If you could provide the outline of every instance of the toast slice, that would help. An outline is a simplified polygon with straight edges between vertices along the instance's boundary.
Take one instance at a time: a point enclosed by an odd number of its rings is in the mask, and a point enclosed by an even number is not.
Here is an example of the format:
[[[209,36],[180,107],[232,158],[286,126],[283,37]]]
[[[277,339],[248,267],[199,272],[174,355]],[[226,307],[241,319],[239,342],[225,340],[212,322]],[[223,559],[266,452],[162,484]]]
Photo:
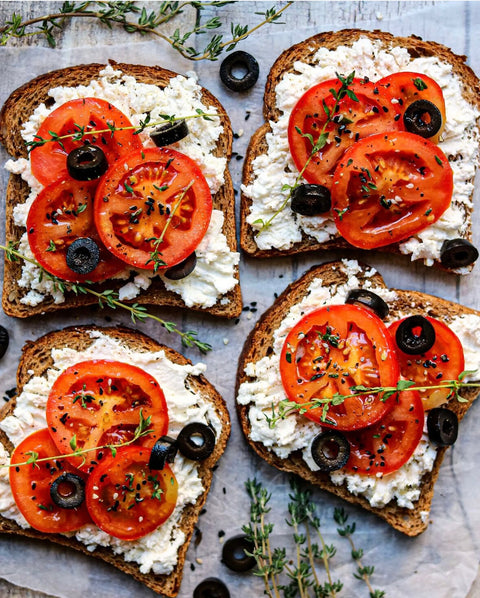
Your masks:
[[[185,535],[185,541],[179,546],[177,563],[169,574],[142,573],[139,564],[124,560],[123,555],[114,553],[112,548],[99,546],[93,552],[73,536],[69,537],[57,534],[46,534],[36,531],[29,527],[23,528],[10,518],[0,515],[0,533],[26,536],[31,538],[53,542],[79,551],[83,553],[103,560],[124,572],[158,593],[170,597],[176,596],[180,586],[186,553],[199,515],[205,502],[212,480],[214,466],[224,451],[230,432],[230,422],[229,415],[225,402],[215,389],[197,369],[191,367],[191,362],[175,351],[136,331],[122,327],[103,328],[80,326],[49,333],[33,342],[28,342],[24,347],[17,373],[17,396],[8,403],[0,413],[0,422],[13,413],[19,398],[26,384],[36,377],[45,378],[54,365],[55,358],[52,353],[66,348],[73,352],[69,359],[74,359],[72,364],[79,361],[75,356],[93,347],[96,342],[108,342],[107,346],[116,350],[125,351],[125,360],[132,354],[158,358],[159,352],[164,352],[166,359],[177,367],[185,367],[184,373],[177,369],[173,375],[184,376],[184,387],[205,402],[214,413],[221,427],[221,431],[216,433],[216,442],[214,451],[206,460],[195,463],[203,490],[195,501],[185,505],[178,518],[174,531]],[[0,441],[10,454],[14,447],[5,432],[0,430]],[[116,359],[107,353],[98,357]],[[176,399],[165,395],[168,404]]]
[[[422,258],[426,265],[440,265],[439,256],[443,240],[461,237],[471,241],[471,217],[475,166],[478,160],[480,99],[480,80],[466,64],[466,57],[457,55],[439,43],[423,41],[417,36],[397,37],[385,32],[350,29],[318,34],[286,50],[277,58],[268,75],[264,96],[263,112],[265,123],[252,135],[244,162],[240,217],[240,246],[250,256],[263,258],[334,249],[352,249],[351,245],[338,235],[331,216],[326,219],[303,217],[292,213],[289,200],[282,211],[282,205],[288,197],[288,192],[281,189],[284,183],[293,185],[298,172],[291,158],[287,138],[288,117],[296,102],[306,90],[322,80],[334,78],[336,73],[347,75],[355,70],[355,77],[368,76],[373,82],[395,71],[420,71],[426,67],[414,62],[409,67],[407,60],[436,58],[452,72],[441,86],[456,77],[460,85],[461,96],[472,110],[472,119],[464,136],[473,138],[473,155],[467,160],[473,167],[467,176],[457,178],[452,205],[458,213],[457,225],[450,225],[455,218],[447,211],[437,225],[438,232],[414,236],[407,245],[404,241],[378,249],[382,251],[410,254],[412,260]],[[451,99],[447,100],[445,142],[440,144],[454,169],[463,162],[460,146],[452,153],[447,142],[455,133],[449,129],[449,108]],[[327,51],[332,52],[344,47],[358,48],[359,56],[350,56],[348,64],[336,64],[341,59],[326,57]],[[280,208],[284,215],[275,216],[268,228],[262,230],[262,221],[267,222]],[[379,53],[385,50],[391,57],[390,65],[383,64]],[[467,195],[457,201],[456,190],[463,188]],[[322,68],[312,76],[311,70],[320,63]],[[466,273],[472,268],[464,268],[461,273]],[[354,46],[361,43],[368,47]],[[406,52],[401,60],[397,57]],[[434,78],[433,73],[424,72]]]
[[[345,485],[335,485],[327,472],[313,471],[302,457],[302,450],[298,449],[280,457],[275,451],[275,440],[268,437],[265,443],[261,440],[252,440],[252,422],[248,415],[254,402],[256,383],[263,384],[266,379],[257,377],[256,370],[247,369],[264,358],[270,357],[269,365],[261,365],[262,372],[277,372],[274,380],[270,378],[267,388],[259,386],[258,392],[275,402],[281,397],[286,398],[281,385],[279,370],[279,358],[281,346],[275,334],[291,311],[295,310],[297,321],[305,312],[299,305],[309,294],[313,286],[332,293],[340,292],[344,294],[346,289],[364,287],[380,294],[387,290],[382,278],[375,270],[360,265],[352,259],[314,267],[287,288],[261,317],[248,337],[239,360],[236,389],[238,417],[248,443],[257,454],[271,465],[283,471],[295,474],[315,485],[351,503],[359,505],[383,519],[397,530],[409,536],[418,535],[426,529],[435,484],[447,447],[438,447],[432,471],[422,474],[419,498],[413,504],[413,509],[398,505],[395,498],[382,507],[373,507],[364,496],[352,494]],[[429,315],[450,325],[458,317],[473,315],[476,325],[480,326],[480,312],[424,293],[394,289],[388,293],[389,322],[404,316],[416,314]],[[461,420],[480,391],[475,388],[468,388],[460,392],[467,402],[450,401],[448,406]],[[283,341],[288,330],[283,329],[278,338]],[[334,303],[343,303],[344,299],[337,298]],[[301,414],[289,417],[302,418]],[[262,404],[263,410],[271,408]],[[461,334],[455,330],[461,341]],[[316,307],[324,304],[323,300]],[[467,362],[465,368],[470,369]]]
[[[0,113],[0,140],[13,158],[26,158],[28,154],[25,143],[21,136],[22,128],[39,104],[51,105],[53,101],[48,90],[61,86],[74,87],[88,84],[99,77],[99,73],[105,68],[106,64],[86,64],[49,72],[32,80],[13,92],[6,101]],[[222,105],[210,92],[201,88],[202,105],[216,109],[222,129],[213,152],[214,157],[226,157],[227,163],[224,174],[224,182],[213,196],[213,208],[222,212],[224,216],[222,228],[229,250],[235,253],[237,248],[236,239],[233,184],[228,168],[228,161],[231,156],[233,136],[230,121]],[[37,305],[26,305],[20,301],[27,291],[18,287],[17,281],[21,278],[22,263],[6,260],[2,302],[4,311],[9,315],[17,317],[27,317],[31,315],[97,303],[95,297],[88,295],[77,295],[68,291],[64,303],[56,303],[49,294]],[[15,205],[24,203],[30,192],[29,186],[18,174],[11,174],[6,193],[6,240],[17,244],[25,229],[15,224],[13,214]],[[117,63],[110,61],[111,66],[126,75],[134,77],[137,82],[164,88],[179,74],[160,67]],[[238,317],[242,304],[237,265],[232,273],[237,282],[231,290],[219,296],[211,307],[190,306],[195,310],[226,318]],[[186,307],[185,302],[179,294],[166,288],[160,277],[156,276],[148,289],[141,292],[134,302],[147,305]],[[93,285],[95,289],[101,291],[107,288],[117,290],[127,282],[111,280],[106,284]]]

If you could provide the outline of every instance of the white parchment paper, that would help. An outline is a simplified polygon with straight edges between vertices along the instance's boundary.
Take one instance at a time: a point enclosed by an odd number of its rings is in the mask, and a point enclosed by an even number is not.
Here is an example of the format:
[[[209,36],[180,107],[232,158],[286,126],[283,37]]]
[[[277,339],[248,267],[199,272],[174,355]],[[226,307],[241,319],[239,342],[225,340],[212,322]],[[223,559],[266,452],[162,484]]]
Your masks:
[[[219,97],[229,113],[237,136],[231,170],[238,191],[242,159],[250,136],[262,122],[261,105],[264,85],[269,68],[281,50],[320,31],[353,26],[384,29],[401,35],[415,34],[444,43],[459,53],[468,55],[471,66],[480,74],[480,51],[475,40],[480,22],[480,5],[476,2],[298,2],[285,13],[285,24],[261,30],[238,48],[252,52],[260,62],[261,74],[258,84],[248,93],[237,94],[224,90],[218,78],[219,63],[190,63],[159,41],[137,41],[126,35],[121,42],[111,34],[81,36],[75,29],[64,36],[56,51],[39,45],[1,48],[0,104],[17,86],[48,70],[75,64],[113,60],[144,64],[158,64],[180,72],[196,69],[201,83]],[[354,567],[346,541],[338,536],[332,515],[335,507],[344,505],[357,527],[354,537],[357,547],[364,549],[364,565],[375,565],[373,587],[385,590],[388,598],[466,598],[477,574],[480,553],[480,492],[478,427],[480,420],[479,406],[474,405],[461,425],[459,440],[447,454],[436,488],[429,529],[418,538],[405,538],[371,515],[318,491],[314,491],[326,542],[335,544],[338,552],[332,562],[333,578],[343,580],[345,598],[368,596],[367,586],[353,578]],[[182,352],[195,361],[203,360],[208,364],[207,377],[226,398],[233,420],[232,438],[215,474],[212,489],[187,556],[180,598],[191,597],[195,586],[207,576],[221,577],[229,587],[232,598],[263,595],[263,583],[253,576],[233,574],[221,563],[222,540],[238,533],[249,518],[249,501],[243,483],[254,476],[272,492],[271,519],[275,523],[272,545],[291,547],[291,529],[285,524],[289,491],[288,478],[259,460],[246,446],[235,416],[234,389],[237,359],[244,341],[257,318],[289,282],[301,275],[311,265],[344,255],[330,253],[296,258],[265,260],[242,259],[241,277],[245,309],[238,323],[172,310],[162,310],[161,317],[174,320],[185,329],[197,329],[201,338],[212,343],[213,351],[203,358],[193,350]],[[46,544],[0,536],[0,576],[14,584],[61,598],[110,598],[151,597],[156,594],[111,567],[73,552]],[[360,256],[380,270],[388,285],[429,292],[480,309],[479,272],[461,280],[428,269],[397,256]],[[130,324],[127,314],[103,311],[93,308],[19,321],[0,315],[0,322],[10,330],[10,348],[0,364],[0,392],[15,386],[15,372],[23,343],[46,332],[73,324]],[[231,12],[232,20],[254,23],[259,21],[254,12],[271,6],[265,2],[245,2],[223,9]],[[160,341],[182,350],[177,339],[168,335],[153,322],[138,327]],[[0,179],[3,194],[8,176],[2,171]],[[0,151],[1,162],[8,158],[4,150]],[[480,238],[477,225],[474,236]]]

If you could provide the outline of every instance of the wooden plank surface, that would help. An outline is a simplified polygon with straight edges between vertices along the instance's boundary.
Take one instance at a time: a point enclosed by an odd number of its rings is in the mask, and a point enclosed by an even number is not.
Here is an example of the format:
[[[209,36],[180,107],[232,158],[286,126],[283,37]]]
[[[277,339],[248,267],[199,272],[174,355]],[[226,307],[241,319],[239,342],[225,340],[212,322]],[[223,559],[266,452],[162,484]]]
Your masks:
[[[202,83],[221,99],[231,118],[237,137],[234,148],[239,156],[243,156],[251,133],[262,123],[261,107],[264,85],[269,68],[281,50],[320,31],[352,27],[371,29],[379,28],[401,35],[414,34],[444,43],[460,54],[466,54],[472,67],[480,74],[480,47],[477,42],[480,20],[479,2],[436,2],[410,1],[297,2],[286,11],[281,24],[263,29],[238,47],[256,55],[261,67],[260,80],[252,91],[239,97],[223,88],[218,77],[219,62],[183,63],[182,70],[195,69]],[[232,521],[232,512],[246,512],[247,502],[238,483],[234,490],[230,486],[240,457],[251,460],[245,467],[251,475],[258,473],[273,484],[285,490],[285,480],[264,467],[246,451],[234,422],[232,441],[217,474],[201,527],[204,538],[198,550],[190,548],[184,584],[179,596],[185,598],[192,595],[191,589],[204,577],[217,573],[227,575],[207,553],[218,551],[217,531],[221,528],[239,531],[239,521]],[[409,264],[403,257],[374,255],[368,259],[384,276],[388,285],[430,292],[480,310],[480,271],[464,278],[453,277],[427,269],[418,264]],[[243,340],[256,320],[244,314],[239,326],[184,313],[180,319],[185,328],[199,329],[214,340],[215,352],[207,357],[208,376],[225,396],[233,415],[235,365]],[[89,46],[96,44],[104,57],[106,48],[116,49],[126,43],[133,56],[141,55],[145,38],[128,34],[116,28],[110,30],[88,21],[71,23],[58,37],[58,50],[48,50],[44,43],[34,38],[16,41],[14,46],[27,50],[38,49],[48,64],[55,62],[55,56],[78,63],[83,62]],[[268,307],[274,296],[312,264],[336,257],[332,252],[326,256],[305,256],[267,261],[242,260],[241,275],[245,306],[255,302],[259,314]],[[9,353],[9,364],[0,364],[0,376],[10,381],[23,342],[38,335],[40,331],[51,330],[70,323],[105,322],[105,315],[87,311],[74,315],[48,316],[41,323],[15,322],[0,316],[0,322],[9,325],[15,345]],[[274,3],[245,1],[207,10],[206,16],[220,15],[223,22],[220,32],[228,35],[230,22],[256,24],[261,18],[254,13],[264,11]],[[37,16],[51,11],[59,2],[8,2],[0,2],[0,22],[4,22],[14,10],[25,16]],[[0,596],[20,598],[51,598],[59,593],[45,594],[22,587],[22,576],[3,571],[0,562],[0,575],[15,580],[15,584],[0,579]],[[28,71],[15,72],[11,51],[0,48],[0,61],[3,56],[10,90],[28,78]],[[145,55],[145,59],[168,67],[172,58],[165,45],[159,41],[154,54]],[[239,190],[242,161],[233,159],[231,167],[236,189]],[[480,584],[478,580],[470,591],[458,598],[480,598]],[[480,213],[475,218],[474,240],[480,245]],[[194,14],[187,11],[182,18],[185,26],[193,24]],[[125,315],[114,313],[114,322],[129,324]],[[232,505],[225,505],[225,487]],[[188,353],[189,357],[198,362],[198,354]],[[146,2],[148,9],[159,3]],[[2,174],[1,179],[5,185],[6,175]],[[244,120],[248,110],[251,118]],[[18,545],[12,542],[12,551]]]

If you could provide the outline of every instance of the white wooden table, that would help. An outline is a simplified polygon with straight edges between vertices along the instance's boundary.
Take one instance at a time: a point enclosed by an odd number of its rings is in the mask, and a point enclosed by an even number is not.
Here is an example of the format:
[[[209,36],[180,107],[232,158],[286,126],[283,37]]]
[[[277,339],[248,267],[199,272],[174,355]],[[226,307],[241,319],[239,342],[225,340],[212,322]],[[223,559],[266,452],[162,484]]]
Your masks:
[[[480,47],[477,40],[480,27],[480,2],[435,2],[418,0],[414,2],[381,1],[321,2],[297,2],[284,13],[284,24],[264,28],[239,46],[255,55],[261,66],[260,80],[250,92],[240,95],[224,90],[218,78],[219,63],[179,61],[162,41],[150,42],[117,29],[110,30],[90,22],[72,23],[57,38],[59,48],[50,51],[42,40],[19,40],[14,45],[31,58],[31,69],[19,68],[12,47],[0,48],[3,75],[0,84],[0,101],[24,81],[41,72],[71,64],[110,58],[196,71],[202,84],[219,97],[230,115],[237,137],[233,150],[243,157],[251,133],[262,123],[261,108],[263,88],[269,68],[281,50],[320,31],[350,27],[383,29],[399,35],[414,34],[449,45],[457,53],[467,55],[469,63],[480,75]],[[214,351],[206,357],[207,375],[225,397],[233,417],[232,439],[215,477],[205,514],[199,524],[203,540],[189,551],[180,598],[192,596],[192,590],[205,576],[218,575],[228,583],[233,596],[262,594],[261,586],[232,575],[219,562],[219,530],[225,531],[227,537],[239,533],[241,524],[248,521],[248,501],[242,487],[247,477],[259,476],[276,493],[285,495],[289,489],[286,478],[260,462],[246,448],[235,420],[233,388],[237,358],[246,335],[256,319],[244,311],[239,325],[182,313],[167,312],[170,318],[212,340]],[[480,310],[480,265],[469,277],[459,278],[433,271],[399,256],[371,255],[367,260],[380,271],[389,285],[433,293]],[[241,277],[245,306],[255,302],[259,314],[270,305],[275,295],[311,265],[340,256],[330,253],[293,258],[257,261],[250,259],[241,261]],[[128,325],[129,321],[125,314],[88,309],[77,313],[51,315],[35,321],[15,321],[0,313],[0,322],[11,331],[11,347],[0,365],[0,391],[14,386],[14,374],[23,342],[68,324],[95,323],[101,325],[111,321]],[[5,571],[0,560],[0,595],[7,597],[78,596],[65,578],[60,585],[42,577],[45,547],[36,545],[30,553],[23,543],[0,537],[0,546],[19,553],[19,569]],[[248,1],[209,10],[208,15],[219,14],[224,24],[220,31],[228,35],[230,21],[251,24],[257,23],[260,17],[254,13],[268,9],[273,3]],[[0,3],[0,22],[4,22],[14,10],[24,15],[40,15],[54,10],[58,2],[4,2]],[[455,595],[461,598],[480,597],[480,581],[474,582],[480,548],[474,540],[477,559],[469,562],[467,576],[474,585]],[[363,539],[373,545],[376,539],[367,536],[383,526],[359,511],[353,511],[358,527],[367,526]],[[176,340],[148,324],[142,330],[179,349]],[[110,576],[118,581],[118,592],[125,584],[122,575],[104,567],[97,575],[101,581]],[[437,596],[429,570],[425,577],[425,594],[414,598]],[[241,159],[233,159],[231,167],[236,189],[240,186]],[[412,550],[412,546],[386,534],[385,551],[393,542],[402,551]],[[337,502],[319,493],[315,496],[326,512]],[[474,241],[480,245],[480,213],[479,209],[474,220]],[[146,597],[154,595],[135,584],[132,595]],[[194,21],[193,10],[183,16],[184,25]],[[422,563],[411,562],[416,575],[422,575]],[[0,183],[2,193],[8,177],[1,172]],[[201,358],[193,350],[186,355],[196,362]],[[398,581],[395,596],[405,596]],[[478,408],[472,410],[471,418],[480,419]],[[34,571],[37,566],[39,580],[25,570]],[[382,587],[381,569],[375,587]],[[80,563],[80,557],[72,554],[72,563]],[[455,536],[446,540],[455,548]],[[428,544],[428,537],[413,541]],[[2,149],[0,163],[8,158]],[[159,3],[146,3],[151,9]],[[465,453],[458,458],[470,459]],[[251,118],[244,120],[248,110]]]

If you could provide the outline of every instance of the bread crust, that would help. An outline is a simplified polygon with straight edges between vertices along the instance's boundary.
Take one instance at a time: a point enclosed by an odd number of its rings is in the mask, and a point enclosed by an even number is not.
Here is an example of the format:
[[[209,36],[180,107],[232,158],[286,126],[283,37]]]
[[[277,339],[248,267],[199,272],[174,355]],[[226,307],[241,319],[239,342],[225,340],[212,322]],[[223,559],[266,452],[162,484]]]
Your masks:
[[[21,128],[39,104],[49,101],[48,91],[57,86],[69,86],[88,85],[90,81],[98,77],[100,71],[105,68],[106,64],[83,64],[46,73],[26,83],[11,94],[0,111],[0,141],[14,158],[27,157],[28,153],[21,135]],[[63,303],[57,305],[51,297],[46,297],[38,306],[28,306],[19,302],[23,294],[17,283],[21,275],[22,263],[9,261],[5,255],[5,267],[2,306],[7,315],[21,318],[43,313],[95,304],[98,300],[92,295],[75,295],[70,292]],[[224,184],[212,198],[214,208],[224,212],[223,232],[231,251],[237,251],[233,183],[227,167]],[[25,202],[30,190],[28,184],[23,181],[19,175],[10,174],[6,196],[6,239],[15,243],[19,240],[25,229],[14,224],[13,211],[16,204]],[[163,89],[178,73],[156,66],[145,66],[109,61],[112,66],[142,83],[156,85]],[[167,290],[159,277],[154,278],[150,287],[136,298],[125,303],[186,308],[184,301],[178,294]],[[205,102],[217,109],[223,129],[214,154],[231,159],[233,135],[229,118],[221,103],[206,89],[202,87],[202,97]],[[242,308],[241,286],[237,284],[234,288],[221,298],[211,308],[193,307],[188,309],[227,318],[238,317]],[[126,282],[112,280],[105,284],[92,285],[94,289],[101,292],[107,288],[117,290]],[[234,273],[239,281],[238,266]]]
[[[343,485],[335,486],[327,473],[313,472],[303,460],[300,450],[291,454],[285,459],[280,458],[261,443],[250,440],[249,404],[241,405],[237,403],[237,413],[242,430],[248,443],[257,454],[271,465],[283,471],[295,474],[309,482],[351,503],[356,504],[373,513],[404,534],[412,537],[424,532],[429,523],[421,513],[430,511],[434,488],[447,447],[439,447],[432,471],[425,474],[422,479],[420,496],[413,509],[399,507],[394,500],[381,508],[372,507],[365,497],[352,495]],[[342,262],[332,262],[310,268],[301,278],[289,285],[268,310],[262,315],[245,342],[239,361],[236,382],[236,397],[241,383],[252,380],[244,373],[248,363],[255,363],[273,352],[273,335],[294,304],[300,302],[305,296],[311,283],[318,278],[322,279],[322,286],[335,286],[347,282],[347,275],[341,267]],[[397,294],[397,298],[389,304],[390,314],[401,313],[428,315],[441,320],[448,324],[455,316],[463,314],[474,314],[480,316],[480,312],[440,298],[420,292],[392,289]],[[468,402],[451,401],[448,406],[457,414],[459,421],[463,418],[480,391],[474,388],[462,390],[462,395]],[[387,288],[380,274],[376,273],[373,277],[367,278],[376,286]],[[366,280],[362,275],[357,275],[360,280]]]
[[[413,35],[408,37],[396,37],[389,33],[377,30],[369,31],[354,29],[347,29],[336,32],[326,32],[315,35],[285,50],[277,59],[272,66],[267,79],[264,95],[263,114],[266,122],[253,135],[247,149],[243,170],[243,185],[248,185],[254,180],[253,162],[256,157],[266,152],[267,146],[266,135],[271,132],[270,121],[277,122],[282,113],[276,105],[276,87],[280,80],[288,73],[294,72],[294,64],[297,60],[307,64],[313,64],[313,57],[320,47],[333,50],[342,45],[350,46],[361,37],[366,37],[374,41],[380,41],[384,46],[405,48],[413,58],[424,56],[435,56],[452,65],[452,70],[464,83],[462,93],[467,102],[480,110],[480,81],[471,68],[467,65],[465,56],[455,54],[447,47],[436,42],[424,41],[419,37]],[[332,249],[356,249],[340,236],[321,243],[302,231],[302,239],[287,249],[259,249],[256,243],[254,230],[246,220],[253,201],[242,192],[240,212],[240,246],[249,256],[261,258],[282,256],[314,251],[328,251]],[[398,243],[376,249],[380,251],[401,254]],[[465,239],[472,240],[470,211],[468,215],[469,225],[465,235]],[[438,261],[434,265],[446,270]]]
[[[187,505],[182,514],[179,524],[186,537],[186,542],[179,548],[177,564],[170,575],[143,574],[135,563],[124,561],[121,555],[117,556],[110,549],[99,546],[94,552],[88,551],[85,545],[73,538],[68,538],[58,534],[44,534],[31,528],[23,529],[13,521],[0,516],[0,533],[25,536],[35,539],[44,540],[72,548],[85,554],[102,560],[112,565],[158,593],[171,598],[176,596],[180,587],[186,554],[200,513],[206,500],[211,485],[214,466],[223,453],[230,434],[231,427],[227,404],[213,386],[203,375],[188,375],[187,380],[191,388],[211,403],[222,423],[222,431],[216,442],[215,449],[211,456],[198,464],[198,470],[204,490],[194,504]],[[52,349],[73,348],[82,351],[94,342],[89,332],[98,331],[122,342],[125,346],[140,352],[154,352],[163,350],[170,361],[182,365],[192,364],[189,360],[176,351],[158,342],[146,335],[125,327],[115,327],[101,328],[93,326],[75,326],[48,333],[35,341],[28,341],[23,348],[22,355],[17,372],[17,396],[21,393],[25,384],[34,376],[43,376],[53,364]],[[0,412],[0,421],[13,412],[17,401],[14,397]],[[0,441],[11,454],[13,446],[4,432],[0,430]]]

